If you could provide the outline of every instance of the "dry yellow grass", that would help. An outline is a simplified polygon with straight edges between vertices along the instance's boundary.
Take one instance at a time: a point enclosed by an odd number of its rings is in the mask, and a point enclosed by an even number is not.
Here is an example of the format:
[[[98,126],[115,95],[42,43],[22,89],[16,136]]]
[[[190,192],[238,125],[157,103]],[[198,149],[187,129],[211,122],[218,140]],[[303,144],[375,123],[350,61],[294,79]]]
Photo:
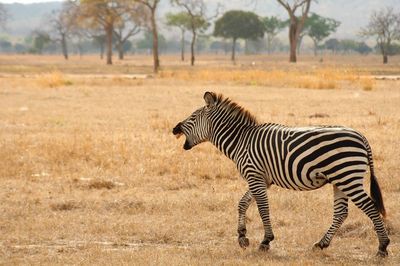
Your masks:
[[[375,86],[376,85],[374,79],[373,79],[370,77],[362,77],[364,78],[360,79],[360,83],[363,89],[363,90],[368,91],[372,91]]]
[[[269,191],[273,229],[276,237],[268,253],[258,253],[257,247],[263,236],[263,230],[255,204],[249,209],[248,234],[251,244],[247,250],[241,251],[236,240],[237,203],[246,188],[233,164],[209,144],[203,144],[188,152],[182,150],[183,141],[175,139],[171,132],[173,126],[203,104],[202,95],[206,89],[223,93],[249,109],[260,121],[281,123],[290,125],[337,124],[353,127],[366,135],[372,146],[379,180],[387,209],[392,241],[385,264],[396,265],[400,260],[400,194],[399,165],[400,133],[400,81],[373,81],[372,90],[366,89],[357,76],[354,80],[331,77],[335,85],[322,85],[309,81],[318,89],[313,90],[301,85],[297,79],[291,85],[262,83],[263,71],[224,66],[236,75],[238,80],[233,80],[226,69],[227,79],[206,80],[168,77],[139,80],[117,77],[108,79],[69,77],[67,69],[62,75],[73,82],[71,86],[50,87],[39,82],[40,76],[20,76],[21,72],[0,76],[0,196],[1,208],[0,231],[0,264],[58,264],[213,265],[217,264],[240,265],[334,264],[345,265],[379,264],[383,261],[376,258],[377,240],[369,219],[351,204],[349,217],[328,249],[321,252],[313,252],[310,247],[325,233],[331,222],[333,194],[329,185],[313,192],[296,192],[273,187]],[[276,63],[276,73],[288,73],[295,76],[298,69]],[[328,75],[325,71],[330,68],[314,69],[306,64],[308,77]],[[46,73],[49,64],[58,64],[56,59],[44,57],[42,64]],[[162,73],[185,73],[181,67],[171,66]],[[87,74],[92,65],[71,61]],[[200,66],[190,71],[211,75],[201,61]],[[340,76],[349,69],[346,62],[337,70]],[[29,66],[32,59],[28,57],[17,60]],[[12,70],[18,68],[5,58]],[[207,59],[210,66],[220,62]],[[251,79],[259,79],[260,83],[251,84]],[[98,67],[100,73],[109,68]],[[146,62],[150,69],[150,57]],[[353,85],[344,87],[343,82]]]
[[[362,75],[360,70],[342,68],[324,67],[322,68],[314,68],[307,71],[297,69],[295,70],[272,70],[250,69],[241,70],[223,69],[199,69],[191,70],[183,69],[161,71],[159,77],[163,79],[174,80],[205,82],[215,82],[229,84],[259,86],[285,87],[294,88],[321,89],[336,89],[352,87],[361,88],[367,91],[372,90],[375,84],[373,78],[363,70]]]

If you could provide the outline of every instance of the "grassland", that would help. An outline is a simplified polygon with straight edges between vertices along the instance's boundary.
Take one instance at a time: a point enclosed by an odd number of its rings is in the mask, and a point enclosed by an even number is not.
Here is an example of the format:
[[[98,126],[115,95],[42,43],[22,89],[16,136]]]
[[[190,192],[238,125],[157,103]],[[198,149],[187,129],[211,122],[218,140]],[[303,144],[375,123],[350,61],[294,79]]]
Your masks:
[[[390,65],[382,66],[379,57],[326,57],[322,63],[312,57],[303,57],[298,65],[286,64],[286,56],[242,57],[235,66],[221,56],[201,56],[197,67],[191,68],[171,56],[162,58],[163,68],[158,76],[152,75],[150,57],[132,57],[107,67],[95,57],[73,58],[67,62],[56,56],[0,56],[0,264],[163,265],[246,265],[325,264],[356,265],[377,264],[398,265],[400,258],[400,155],[400,80],[375,80],[372,75],[400,75],[400,58],[392,58]],[[209,144],[203,144],[186,153],[182,148],[182,139],[176,140],[171,132],[173,126],[203,104],[202,94],[207,90],[221,92],[247,108],[261,121],[295,125],[335,124],[356,128],[367,136],[373,149],[378,178],[383,192],[388,215],[387,222],[392,241],[389,247],[389,259],[376,259],[377,241],[371,222],[351,203],[349,217],[327,250],[316,252],[311,250],[312,244],[324,234],[331,222],[333,193],[330,186],[311,192],[295,192],[273,187],[269,191],[273,229],[276,237],[267,253],[256,251],[264,232],[255,205],[249,209],[248,234],[251,243],[247,250],[241,250],[236,242],[237,203],[246,188],[233,164]]]

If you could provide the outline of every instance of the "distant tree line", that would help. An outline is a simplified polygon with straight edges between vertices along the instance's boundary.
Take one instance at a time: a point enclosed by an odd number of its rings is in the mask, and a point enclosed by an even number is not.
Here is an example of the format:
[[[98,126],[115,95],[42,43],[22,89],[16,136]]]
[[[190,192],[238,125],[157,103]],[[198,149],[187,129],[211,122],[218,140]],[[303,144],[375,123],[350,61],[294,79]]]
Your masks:
[[[190,64],[195,65],[195,54],[200,51],[230,54],[231,61],[235,61],[237,52],[246,53],[255,53],[283,51],[289,52],[289,62],[296,62],[305,36],[312,40],[314,54],[325,52],[346,54],[353,53],[367,54],[373,52],[382,53],[383,63],[388,63],[388,56],[400,53],[400,14],[389,7],[373,12],[367,25],[361,29],[357,37],[362,40],[329,38],[341,26],[339,21],[310,12],[313,0],[276,0],[286,11],[289,17],[285,20],[275,16],[261,17],[253,12],[238,10],[230,10],[222,14],[219,13],[220,5],[213,11],[208,11],[205,0],[170,0],[170,4],[181,9],[175,13],[168,13],[163,20],[168,28],[177,28],[180,33],[180,39],[168,39],[159,32],[160,18],[156,15],[161,0],[68,0],[63,2],[62,9],[54,11],[45,18],[46,29],[36,30],[23,40],[15,43],[4,37],[0,37],[0,52],[35,53],[56,53],[60,51],[67,61],[70,50],[81,55],[98,49],[101,59],[105,56],[107,64],[113,64],[113,53],[117,52],[119,60],[123,60],[126,52],[153,54],[153,68],[156,73],[160,66],[159,53],[180,52],[181,61],[185,60],[186,45],[190,45]],[[9,16],[4,6],[0,4],[0,29],[5,29]],[[288,29],[288,45],[284,44],[276,35]],[[362,38],[372,38],[376,39],[376,46],[370,47]],[[206,15],[214,12],[213,16]]]

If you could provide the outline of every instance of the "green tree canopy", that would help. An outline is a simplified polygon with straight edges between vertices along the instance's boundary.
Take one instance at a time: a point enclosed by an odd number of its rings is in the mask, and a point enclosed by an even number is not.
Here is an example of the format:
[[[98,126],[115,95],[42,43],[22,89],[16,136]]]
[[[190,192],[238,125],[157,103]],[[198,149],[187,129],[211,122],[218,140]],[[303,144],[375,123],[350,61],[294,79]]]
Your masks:
[[[185,30],[190,29],[190,17],[187,13],[182,11],[183,12],[175,13],[167,13],[166,16],[166,24],[169,26],[177,27]]]
[[[37,30],[33,32],[33,44],[32,51],[33,53],[42,54],[43,48],[52,41],[51,40],[51,39],[47,32]]]
[[[228,38],[232,38],[232,54],[231,58],[233,62],[235,59],[235,48],[237,39],[253,39],[262,38],[264,35],[264,26],[257,15],[255,13],[251,12],[237,10],[233,10],[227,12],[220,18],[216,21],[213,35],[219,37]]]
[[[355,50],[361,54],[367,54],[371,52],[372,52],[372,48],[368,46],[365,42],[359,42],[358,41],[357,46]]]
[[[306,20],[307,29],[308,29],[307,35],[313,40],[314,44],[314,53],[316,54],[321,41],[337,30],[337,29],[340,25],[340,22],[330,18],[326,18],[318,15],[319,14],[312,13],[310,17]]]
[[[324,44],[325,48],[332,51],[332,53],[336,53],[339,48],[340,44],[339,40],[335,38],[331,38],[327,40],[326,40]]]
[[[349,39],[342,39],[344,40],[340,40],[340,49],[345,53],[347,53],[351,51],[355,51],[357,48],[357,42],[355,40]]]
[[[153,46],[153,36],[151,32],[149,31],[145,31],[144,34],[144,38],[140,40],[136,43],[136,47],[139,49],[146,49],[151,50]],[[158,34],[159,48],[161,50],[165,50],[166,46],[166,40],[164,36],[160,34]]]
[[[267,45],[268,53],[272,52],[271,51],[271,48],[272,42],[276,35],[286,27],[287,27],[288,23],[287,22],[282,20],[277,17],[273,16],[269,17],[264,17],[262,20],[262,24],[263,22],[265,32],[267,35]]]
[[[184,61],[185,45],[185,31],[191,29],[191,20],[190,15],[186,12],[181,12],[177,13],[167,13],[166,18],[166,24],[169,26],[174,27],[178,27],[181,31],[181,60]]]

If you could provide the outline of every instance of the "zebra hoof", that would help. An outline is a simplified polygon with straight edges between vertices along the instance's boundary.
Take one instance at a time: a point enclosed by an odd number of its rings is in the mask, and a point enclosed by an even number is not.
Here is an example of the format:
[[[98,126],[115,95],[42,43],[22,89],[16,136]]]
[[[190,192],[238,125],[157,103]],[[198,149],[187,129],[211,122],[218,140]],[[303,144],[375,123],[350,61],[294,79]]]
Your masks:
[[[312,250],[313,249],[314,251],[319,250],[323,250],[323,249],[328,247],[329,245],[330,244],[326,244],[321,242],[318,242],[314,243]]]
[[[270,248],[269,244],[265,244],[261,243],[259,247],[259,251],[266,252],[270,249]]]
[[[239,237],[238,240],[239,244],[241,248],[246,249],[249,245],[249,239],[243,236],[244,237]]]
[[[375,255],[378,257],[384,258],[388,256],[388,251],[386,250],[378,250],[377,254]]]

